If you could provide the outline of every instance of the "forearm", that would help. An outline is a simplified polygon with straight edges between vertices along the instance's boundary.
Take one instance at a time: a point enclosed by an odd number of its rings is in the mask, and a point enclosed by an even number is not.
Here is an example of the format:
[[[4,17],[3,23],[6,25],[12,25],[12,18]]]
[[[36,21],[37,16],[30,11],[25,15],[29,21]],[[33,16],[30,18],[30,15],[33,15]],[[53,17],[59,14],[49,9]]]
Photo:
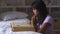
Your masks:
[[[36,32],[37,30],[37,25],[35,20],[35,16],[34,15],[31,19],[31,24],[34,26],[35,30]]]
[[[36,33],[37,31],[37,25],[35,21],[33,20],[31,20],[31,24],[34,26]]]
[[[30,22],[33,26],[33,24],[35,20],[35,16],[33,15],[31,19],[31,22]]]
[[[46,24],[43,24],[41,28],[37,31],[41,33],[42,33],[51,25],[48,23],[44,23]]]

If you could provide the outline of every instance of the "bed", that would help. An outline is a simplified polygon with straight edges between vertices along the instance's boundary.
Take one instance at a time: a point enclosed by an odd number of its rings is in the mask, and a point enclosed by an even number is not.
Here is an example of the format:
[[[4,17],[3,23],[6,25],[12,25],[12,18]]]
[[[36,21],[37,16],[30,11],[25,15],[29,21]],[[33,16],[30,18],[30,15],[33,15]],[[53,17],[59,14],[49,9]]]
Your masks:
[[[25,18],[23,19],[19,19],[15,20],[5,21],[0,21],[0,33],[3,34],[6,30],[11,28],[11,25],[9,25],[13,22],[14,22],[18,23],[16,22],[22,23],[26,23],[30,22],[29,19]]]
[[[40,33],[39,33],[31,31],[23,31],[17,32],[13,32],[11,27],[11,23],[15,22],[18,23],[16,22],[21,23],[28,23],[29,25],[30,21],[28,18],[26,18],[28,15],[24,13],[20,12],[6,12],[1,14],[0,15],[0,19],[2,19],[0,22],[0,34],[42,34]]]
[[[29,19],[25,18],[24,19],[20,19],[9,21],[0,21],[0,34],[42,34],[40,33],[39,33],[31,31],[23,31],[17,32],[13,32],[11,28],[10,23],[14,22],[18,22],[23,23],[30,22]]]

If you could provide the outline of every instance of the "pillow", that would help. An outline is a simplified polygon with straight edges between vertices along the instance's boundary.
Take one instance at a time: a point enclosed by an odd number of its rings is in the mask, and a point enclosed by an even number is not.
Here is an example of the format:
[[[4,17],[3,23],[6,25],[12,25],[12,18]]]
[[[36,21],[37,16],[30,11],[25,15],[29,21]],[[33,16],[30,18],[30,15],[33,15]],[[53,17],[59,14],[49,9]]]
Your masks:
[[[1,19],[5,21],[8,20],[16,19],[25,18],[29,15],[23,12],[6,12],[1,14]]]

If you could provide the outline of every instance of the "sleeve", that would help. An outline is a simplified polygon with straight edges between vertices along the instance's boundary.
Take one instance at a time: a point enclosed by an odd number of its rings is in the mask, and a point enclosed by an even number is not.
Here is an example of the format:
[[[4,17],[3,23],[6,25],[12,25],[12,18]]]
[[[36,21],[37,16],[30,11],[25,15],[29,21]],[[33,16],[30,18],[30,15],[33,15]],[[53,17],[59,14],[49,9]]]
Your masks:
[[[52,17],[51,16],[47,16],[44,21],[43,23],[50,23],[50,25],[53,21]]]

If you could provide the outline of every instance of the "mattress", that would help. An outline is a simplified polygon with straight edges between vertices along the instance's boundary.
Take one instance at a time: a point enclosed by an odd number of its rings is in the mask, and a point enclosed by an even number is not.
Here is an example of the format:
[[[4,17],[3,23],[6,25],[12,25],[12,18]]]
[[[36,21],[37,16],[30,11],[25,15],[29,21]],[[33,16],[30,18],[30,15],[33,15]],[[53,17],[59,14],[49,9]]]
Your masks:
[[[19,19],[7,21],[0,21],[0,28],[6,27],[7,26],[11,26],[9,25],[13,22],[18,23],[16,22],[23,23],[30,23],[30,20],[26,18],[22,19]]]
[[[0,34],[5,34],[9,27],[10,30],[8,31],[12,30],[10,29],[11,27],[10,23],[14,22],[18,23],[16,22],[23,23],[27,23],[25,22],[29,23],[31,21],[29,19],[25,18],[23,19],[19,19],[7,21],[0,21]],[[9,31],[9,33],[10,33],[10,32]]]
[[[14,20],[6,21],[0,21],[0,34],[41,34],[41,33],[30,31],[26,31],[14,32],[12,30],[10,23],[14,22],[18,23],[16,22],[23,23],[27,23],[25,22],[29,23],[31,21],[28,19],[16,19],[18,20]]]
[[[26,31],[14,32],[10,30],[12,29],[7,29],[5,33],[6,34],[43,34],[41,33],[30,31]]]
[[[14,32],[10,29],[12,28],[8,28],[5,32],[5,34],[43,34],[41,33],[30,31],[26,31]]]
[[[0,34],[43,34],[41,33],[30,31],[23,31],[17,32],[13,32],[11,28],[6,28],[5,30],[1,29]]]

